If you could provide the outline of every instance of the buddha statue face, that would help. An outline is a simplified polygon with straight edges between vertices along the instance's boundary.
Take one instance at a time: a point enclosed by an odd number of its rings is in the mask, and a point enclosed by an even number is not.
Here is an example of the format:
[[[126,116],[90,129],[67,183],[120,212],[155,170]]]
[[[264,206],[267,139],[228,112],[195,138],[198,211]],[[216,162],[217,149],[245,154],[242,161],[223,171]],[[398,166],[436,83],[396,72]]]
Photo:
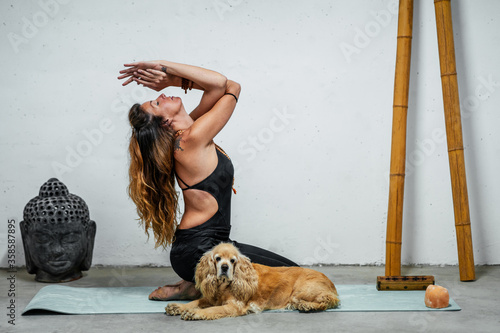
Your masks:
[[[74,280],[82,277],[82,270],[90,269],[96,228],[95,222],[89,220],[88,208],[82,199],[68,192],[66,186],[56,179],[51,179],[41,187],[39,196],[35,197],[25,206],[24,219],[20,224],[28,272],[36,275],[35,280],[43,282],[64,282]]]
[[[32,229],[28,234],[28,245],[29,243],[32,264],[38,268],[37,273],[37,280],[47,280],[49,275],[55,277],[59,277],[62,275],[71,275],[64,277],[64,280],[69,279],[75,279],[81,277],[81,271],[78,269],[83,258],[86,253],[86,239],[83,225],[79,222],[55,224],[52,228],[48,228],[44,225],[39,224],[35,224]],[[41,275],[45,276],[42,279]]]

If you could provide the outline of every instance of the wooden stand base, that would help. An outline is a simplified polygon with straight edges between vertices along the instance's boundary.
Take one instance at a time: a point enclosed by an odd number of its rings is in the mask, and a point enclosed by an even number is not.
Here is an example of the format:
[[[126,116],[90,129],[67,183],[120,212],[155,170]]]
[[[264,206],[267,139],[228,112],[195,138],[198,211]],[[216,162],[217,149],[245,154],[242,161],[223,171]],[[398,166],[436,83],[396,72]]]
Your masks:
[[[435,284],[434,276],[377,276],[377,290],[381,291],[390,290],[426,290],[427,286]]]

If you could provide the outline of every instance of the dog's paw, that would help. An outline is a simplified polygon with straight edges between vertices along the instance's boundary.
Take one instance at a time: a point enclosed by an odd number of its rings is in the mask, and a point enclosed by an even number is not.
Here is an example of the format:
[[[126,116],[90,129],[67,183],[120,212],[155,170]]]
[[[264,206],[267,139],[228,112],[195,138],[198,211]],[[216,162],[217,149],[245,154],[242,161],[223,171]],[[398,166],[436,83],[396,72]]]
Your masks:
[[[205,318],[203,318],[197,313],[198,312],[193,310],[189,310],[182,313],[181,318],[183,320],[202,320]]]
[[[166,314],[172,316],[181,315],[182,312],[179,304],[173,303],[169,303],[165,308],[165,310]]]

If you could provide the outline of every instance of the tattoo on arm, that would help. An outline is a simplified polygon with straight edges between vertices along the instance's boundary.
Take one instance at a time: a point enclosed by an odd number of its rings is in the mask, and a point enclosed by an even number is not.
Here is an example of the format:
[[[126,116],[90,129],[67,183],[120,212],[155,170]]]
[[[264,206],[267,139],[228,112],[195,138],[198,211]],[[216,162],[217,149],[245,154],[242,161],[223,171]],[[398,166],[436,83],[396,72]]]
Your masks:
[[[175,139],[174,147],[174,151],[184,151],[184,150],[180,145],[181,140],[179,136],[178,138]]]

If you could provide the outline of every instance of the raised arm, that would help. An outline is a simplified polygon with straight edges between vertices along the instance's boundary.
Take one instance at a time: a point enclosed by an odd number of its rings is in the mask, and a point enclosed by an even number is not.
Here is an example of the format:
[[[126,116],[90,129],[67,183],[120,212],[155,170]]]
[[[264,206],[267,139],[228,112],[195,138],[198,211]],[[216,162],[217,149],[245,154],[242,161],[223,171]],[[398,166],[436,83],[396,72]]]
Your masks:
[[[191,127],[189,133],[189,140],[195,144],[201,146],[210,144],[215,136],[219,133],[229,120],[234,110],[241,91],[241,86],[236,82],[227,79],[227,82],[224,95],[221,97],[211,109],[196,120]]]
[[[205,91],[199,104],[190,114],[194,122],[190,129],[183,134],[185,144],[193,144],[199,147],[210,144],[214,138],[227,123],[233,112],[242,87],[236,82],[229,80],[223,75],[214,71],[198,67],[161,60],[159,61],[137,62],[124,65],[129,68],[120,71],[119,79],[127,79],[123,85],[135,82],[149,88],[159,91],[170,86],[182,87],[183,78],[193,82],[192,88]]]
[[[225,92],[227,78],[220,73],[210,70],[195,66],[177,63],[164,60],[159,61],[139,62],[124,65],[130,67],[119,72],[123,74],[117,78],[121,79],[128,78],[123,84],[124,85],[135,82],[151,89],[158,91],[170,86],[174,86],[179,87],[183,86],[183,78],[187,80],[189,88],[203,90],[204,92],[199,104],[190,114],[191,117],[194,121],[204,114],[213,107],[218,100],[222,97]]]

